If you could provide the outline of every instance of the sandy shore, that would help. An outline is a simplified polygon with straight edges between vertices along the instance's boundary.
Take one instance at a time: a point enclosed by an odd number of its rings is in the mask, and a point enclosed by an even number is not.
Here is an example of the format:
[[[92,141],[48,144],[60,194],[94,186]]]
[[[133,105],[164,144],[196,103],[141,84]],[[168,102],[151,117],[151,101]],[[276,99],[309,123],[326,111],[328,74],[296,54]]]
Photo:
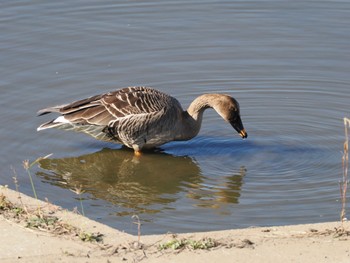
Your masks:
[[[199,233],[192,233],[176,235],[159,235],[141,236],[138,242],[138,237],[127,234],[71,212],[67,211],[48,203],[36,200],[25,195],[18,192],[2,187],[0,191],[10,202],[20,207],[24,206],[28,211],[36,211],[39,206],[41,212],[59,219],[59,222],[64,222],[84,233],[95,233],[101,234],[101,241],[84,242],[76,235],[61,229],[59,233],[45,229],[29,228],[14,218],[7,217],[4,212],[0,210],[0,233],[2,240],[0,247],[0,262],[189,262],[193,263],[200,262],[300,262],[337,262],[346,263],[350,262],[350,222],[345,222],[342,229],[340,222],[333,222],[317,224],[276,227],[255,228]],[[195,244],[209,244],[214,244],[211,248],[203,249],[197,248]],[[177,245],[181,248],[176,249],[170,248]]]

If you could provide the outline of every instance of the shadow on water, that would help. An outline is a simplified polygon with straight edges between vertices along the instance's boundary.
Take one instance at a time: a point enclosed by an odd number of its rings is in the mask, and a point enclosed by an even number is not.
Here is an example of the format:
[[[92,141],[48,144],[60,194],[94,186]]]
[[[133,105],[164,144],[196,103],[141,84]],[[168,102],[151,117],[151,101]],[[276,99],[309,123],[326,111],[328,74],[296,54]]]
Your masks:
[[[53,159],[45,159],[40,161],[41,170],[36,173],[44,182],[64,188],[71,189],[81,186],[85,193],[89,195],[88,199],[95,199],[104,200],[118,207],[116,214],[123,216],[139,213],[158,213],[166,206],[176,210],[178,205],[172,204],[181,199],[186,198],[192,200],[195,206],[200,207],[214,208],[213,204],[217,202],[226,203],[238,203],[245,169],[241,169],[239,173],[225,176],[225,181],[211,182],[202,172],[196,160],[185,156],[176,156],[160,152],[149,152],[138,158],[133,156],[133,152],[126,149],[113,150],[109,148],[101,151],[76,157]]]

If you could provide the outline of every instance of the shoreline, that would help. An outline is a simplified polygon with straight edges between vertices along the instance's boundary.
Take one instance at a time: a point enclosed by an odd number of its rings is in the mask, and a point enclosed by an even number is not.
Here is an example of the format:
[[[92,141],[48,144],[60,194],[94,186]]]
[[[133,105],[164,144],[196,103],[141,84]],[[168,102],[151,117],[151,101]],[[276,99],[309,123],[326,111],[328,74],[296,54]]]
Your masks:
[[[0,261],[5,262],[142,262],[224,262],[305,262],[309,263],[330,262],[350,262],[350,223],[334,222],[271,227],[262,227],[182,234],[148,235],[133,236],[46,202],[40,201],[26,195],[4,187],[0,187],[0,194],[13,204],[19,206],[23,206],[28,210],[34,210],[40,208],[40,212],[59,219],[59,222],[65,222],[67,229],[58,229],[62,232],[55,232],[45,229],[28,228],[22,223],[7,217],[0,210],[0,228],[2,239]],[[91,240],[84,242],[78,233],[66,231],[73,228],[77,231],[90,236]],[[97,241],[97,235],[101,235],[101,241]]]

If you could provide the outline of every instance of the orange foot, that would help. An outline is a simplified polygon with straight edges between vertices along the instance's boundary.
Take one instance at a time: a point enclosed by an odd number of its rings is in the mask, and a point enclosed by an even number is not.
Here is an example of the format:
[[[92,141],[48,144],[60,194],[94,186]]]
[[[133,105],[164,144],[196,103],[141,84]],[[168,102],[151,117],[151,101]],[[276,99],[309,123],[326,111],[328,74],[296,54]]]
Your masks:
[[[134,153],[135,158],[136,157],[140,157],[142,154],[140,150],[135,150]]]

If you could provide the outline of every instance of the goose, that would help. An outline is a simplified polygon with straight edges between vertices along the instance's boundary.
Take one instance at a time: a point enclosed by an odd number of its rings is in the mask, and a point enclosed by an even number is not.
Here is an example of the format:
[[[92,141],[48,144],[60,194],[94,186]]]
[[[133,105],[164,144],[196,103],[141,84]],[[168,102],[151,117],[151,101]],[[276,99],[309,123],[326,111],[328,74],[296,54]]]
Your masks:
[[[56,128],[81,132],[88,134],[99,140],[119,143],[133,149],[135,156],[140,156],[142,150],[156,147],[171,141],[178,141],[189,140],[196,136],[199,132],[201,127],[203,113],[207,108],[212,108],[239,133],[242,138],[247,138],[247,134],[241,121],[239,104],[235,99],[228,95],[222,94],[206,94],[196,97],[185,112],[176,98],[155,89],[148,87],[129,87],[118,90],[94,96],[67,104],[63,105],[46,108],[38,111],[38,116],[44,115],[52,112],[61,114],[58,117],[48,122],[42,124],[36,129],[39,131],[51,128]]]

